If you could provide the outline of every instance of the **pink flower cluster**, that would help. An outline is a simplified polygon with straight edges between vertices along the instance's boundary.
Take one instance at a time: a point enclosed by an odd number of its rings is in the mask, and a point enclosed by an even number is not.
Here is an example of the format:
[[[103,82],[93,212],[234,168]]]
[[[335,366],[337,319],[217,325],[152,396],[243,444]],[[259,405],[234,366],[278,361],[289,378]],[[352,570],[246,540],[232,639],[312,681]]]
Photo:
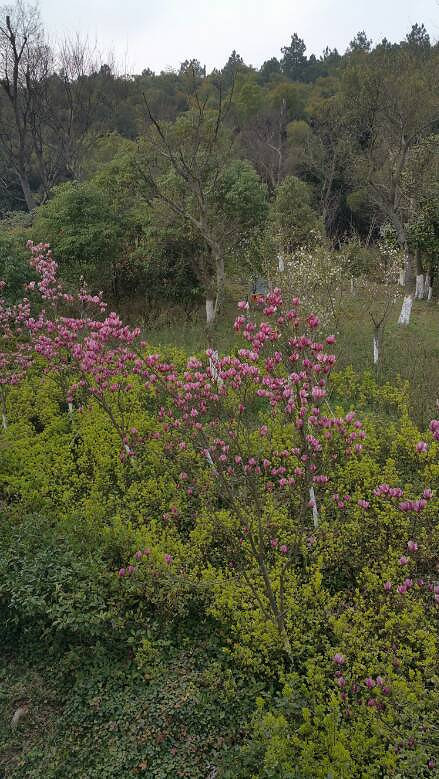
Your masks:
[[[418,513],[426,508],[430,499],[431,499],[433,494],[431,489],[426,488],[423,493],[422,497],[418,499],[412,500],[407,500],[400,503],[399,506],[400,510],[406,512],[414,512]]]
[[[123,567],[118,570],[117,574],[119,578],[134,574],[137,569],[137,566],[131,564],[126,567]],[[142,559],[150,557],[151,551],[149,548],[142,550],[137,550],[134,555],[135,560],[138,562],[142,561]],[[166,565],[171,565],[173,558],[171,554],[167,553],[163,555],[163,560]]]
[[[418,578],[415,580],[407,576],[402,583],[400,583],[396,586],[396,590],[399,595],[404,595],[409,591],[416,586],[417,591],[425,587],[425,582],[423,578]],[[435,603],[439,604],[439,584],[429,584],[427,588],[433,594]],[[418,544],[415,540],[411,539],[407,543],[407,548],[410,553],[415,554],[420,549]],[[398,560],[399,565],[403,567],[407,565],[411,562],[411,557],[402,554]],[[393,586],[392,581],[388,580],[382,585],[386,593],[390,593]]]
[[[335,683],[340,690],[340,697],[343,702],[347,703],[349,694],[352,696],[350,704],[363,702],[357,697],[362,693],[362,686],[356,682],[348,683],[346,676],[346,671],[341,671],[342,667],[346,665],[347,661],[345,657],[342,653],[338,652],[333,657],[333,661],[338,669],[335,673]],[[375,708],[380,711],[384,710],[385,706],[381,696],[387,697],[391,695],[391,688],[379,674],[376,678],[369,676],[364,680],[364,686],[368,692],[374,690],[375,693],[373,697],[366,697],[363,701],[369,708]],[[347,713],[350,713],[348,708]]]
[[[433,436],[434,440],[439,441],[439,421],[438,419],[435,419],[431,420],[429,428]]]
[[[433,493],[431,489],[427,488],[423,491],[421,498],[417,499],[401,501],[398,505],[399,509],[404,512],[413,512],[418,513],[426,508],[430,499],[432,498]],[[392,487],[388,484],[384,483],[375,487],[373,494],[378,497],[401,498],[404,494],[402,489],[398,487]]]
[[[383,483],[374,489],[374,495],[378,497],[383,497],[383,496],[387,497],[396,498],[402,497],[403,493],[402,489],[398,487],[391,487],[387,483]]]
[[[365,434],[353,411],[342,418],[329,417],[321,412],[326,395],[326,381],[336,358],[326,350],[336,340],[332,335],[323,342],[316,341],[309,335],[318,325],[318,318],[311,316],[301,320],[298,309],[299,301],[293,298],[292,308],[285,310],[280,290],[275,289],[266,296],[256,296],[256,304],[269,319],[258,324],[251,318],[249,305],[243,301],[237,306],[241,312],[235,321],[235,330],[241,333],[246,344],[233,356],[218,357],[211,349],[206,352],[210,361],[215,355],[215,370],[194,358],[189,359],[182,379],[170,367],[165,380],[167,397],[161,411],[165,432],[174,432],[177,447],[191,443],[222,480],[243,483],[243,478],[257,480],[266,492],[308,489],[311,484],[323,488],[330,479],[323,469],[327,450],[333,443],[332,459],[338,459],[337,443],[348,457],[360,453]],[[271,412],[281,415],[293,423],[298,433],[298,445],[281,450],[272,449],[269,440],[262,451],[244,449],[239,427],[248,425],[247,408],[244,396],[256,397],[265,401]],[[228,418],[223,419],[225,398],[237,400],[234,409],[228,408]],[[261,439],[267,438],[268,428],[264,424],[258,428]],[[149,381],[163,384],[157,374]],[[315,500],[306,502],[309,509],[315,506]]]

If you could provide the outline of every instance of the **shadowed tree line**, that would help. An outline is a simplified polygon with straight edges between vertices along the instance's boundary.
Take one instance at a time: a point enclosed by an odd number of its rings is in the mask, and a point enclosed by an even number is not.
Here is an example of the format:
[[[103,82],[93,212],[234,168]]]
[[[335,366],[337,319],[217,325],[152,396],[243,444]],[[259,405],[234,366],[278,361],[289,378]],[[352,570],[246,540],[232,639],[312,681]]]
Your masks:
[[[74,276],[83,273],[111,288],[116,298],[139,286],[139,267],[144,288],[151,290],[157,282],[163,295],[170,294],[178,277],[180,296],[190,301],[201,295],[205,300],[207,321],[213,320],[221,304],[227,263],[231,260],[256,266],[266,251],[290,251],[309,225],[336,247],[353,233],[372,243],[387,224],[405,258],[404,283],[415,284],[417,297],[431,296],[438,242],[439,45],[432,43],[424,26],[416,24],[401,43],[384,40],[373,46],[365,32],[359,32],[343,55],[327,47],[320,57],[308,56],[305,43],[294,32],[288,45],[258,68],[246,64],[235,50],[222,69],[209,72],[196,59],[188,59],[176,69],[157,74],[146,68],[141,74],[122,74],[100,60],[99,54],[80,38],[50,45],[37,9],[20,1],[0,12],[0,209],[4,218],[16,211],[29,211],[35,236],[52,240],[61,260],[68,255]],[[273,224],[299,221],[291,212],[295,202],[305,217],[293,240],[273,233]],[[266,236],[267,218],[272,229],[269,242]]]

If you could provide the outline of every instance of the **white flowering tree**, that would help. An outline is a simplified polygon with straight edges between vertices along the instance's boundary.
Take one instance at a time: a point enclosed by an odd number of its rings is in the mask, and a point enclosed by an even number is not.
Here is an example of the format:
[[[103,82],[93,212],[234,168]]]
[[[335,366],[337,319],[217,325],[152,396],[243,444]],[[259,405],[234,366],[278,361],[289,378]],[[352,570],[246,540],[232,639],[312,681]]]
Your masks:
[[[382,240],[378,245],[374,267],[357,270],[354,288],[351,283],[350,258],[347,248],[337,252],[324,245],[317,246],[312,251],[306,248],[298,249],[293,253],[284,257],[284,269],[279,271],[276,259],[267,264],[267,274],[282,291],[285,297],[300,296],[304,310],[316,312],[324,327],[338,333],[344,328],[352,305],[352,297],[354,293],[360,317],[367,316],[372,324],[372,352],[374,365],[378,366],[381,356],[384,331],[393,307],[401,292],[397,282],[401,265],[401,251]]]

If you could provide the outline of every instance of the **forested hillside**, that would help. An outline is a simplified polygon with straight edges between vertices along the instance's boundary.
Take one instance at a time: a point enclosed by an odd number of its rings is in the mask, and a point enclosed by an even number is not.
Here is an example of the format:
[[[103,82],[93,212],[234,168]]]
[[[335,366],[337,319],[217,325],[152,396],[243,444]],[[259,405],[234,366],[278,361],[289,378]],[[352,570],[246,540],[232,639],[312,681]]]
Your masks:
[[[418,253],[411,263],[414,272],[425,274],[430,287],[437,250],[438,96],[439,49],[423,26],[416,24],[400,44],[384,40],[374,46],[361,31],[342,55],[328,47],[320,57],[307,56],[305,43],[294,33],[280,52],[257,69],[245,64],[235,50],[222,69],[208,74],[197,60],[187,60],[174,71],[120,75],[98,60],[97,52],[79,40],[49,45],[37,13],[18,3],[15,14],[3,19],[0,41],[1,64],[0,209],[3,216],[2,254],[7,253],[10,237],[32,227],[30,237],[51,241],[65,273],[77,278],[82,273],[117,301],[137,293],[190,305],[217,294],[214,276],[232,270],[261,272],[261,266],[279,252],[290,253],[300,245],[325,236],[334,248],[352,237],[370,245],[387,225],[404,254]],[[291,222],[292,200],[287,203],[284,186],[302,204]]]
[[[417,23],[401,42],[374,42],[360,31],[342,54],[329,46],[316,58],[293,30],[279,53],[255,69],[234,50],[223,68],[209,72],[196,59],[159,73],[121,74],[80,37],[50,42],[37,9],[20,1],[0,12],[0,578],[0,777],[15,779],[108,779],[141,776],[162,779],[415,779],[439,776],[439,529],[439,307],[439,44]]]

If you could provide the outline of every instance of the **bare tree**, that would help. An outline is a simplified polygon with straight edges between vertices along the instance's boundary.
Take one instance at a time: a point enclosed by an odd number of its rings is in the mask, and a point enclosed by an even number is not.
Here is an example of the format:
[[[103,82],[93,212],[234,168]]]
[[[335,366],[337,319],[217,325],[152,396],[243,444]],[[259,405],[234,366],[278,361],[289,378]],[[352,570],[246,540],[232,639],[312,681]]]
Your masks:
[[[91,130],[96,113],[99,96],[96,75],[102,66],[96,47],[91,46],[86,38],[77,37],[64,39],[57,52],[56,59],[57,70],[46,90],[45,111],[45,122],[47,130],[47,143],[51,148],[53,158],[56,162],[58,175],[62,173],[72,179],[80,177],[82,160],[93,142]]]
[[[78,176],[85,146],[90,138],[90,130],[96,111],[97,79],[92,77],[98,68],[96,56],[86,40],[78,38],[67,40],[55,52],[46,40],[37,7],[25,4],[24,0],[17,0],[14,8],[5,7],[0,14],[0,151],[19,182],[28,211],[46,200],[52,188],[58,181]]]
[[[19,0],[14,8],[7,7],[2,10],[0,21],[0,83],[2,90],[0,102],[0,144],[3,154],[8,160],[20,184],[27,207],[31,211],[36,205],[30,182],[32,149],[34,145],[32,133],[36,131],[35,86],[48,67],[47,57],[48,51],[44,43],[39,13],[35,6],[28,6]]]
[[[275,192],[286,172],[287,154],[288,147],[287,140],[287,132],[288,118],[286,100],[282,99],[279,105],[271,107],[267,110],[261,111],[241,128],[241,140],[246,154],[252,161],[263,179],[268,185],[270,192]]]

